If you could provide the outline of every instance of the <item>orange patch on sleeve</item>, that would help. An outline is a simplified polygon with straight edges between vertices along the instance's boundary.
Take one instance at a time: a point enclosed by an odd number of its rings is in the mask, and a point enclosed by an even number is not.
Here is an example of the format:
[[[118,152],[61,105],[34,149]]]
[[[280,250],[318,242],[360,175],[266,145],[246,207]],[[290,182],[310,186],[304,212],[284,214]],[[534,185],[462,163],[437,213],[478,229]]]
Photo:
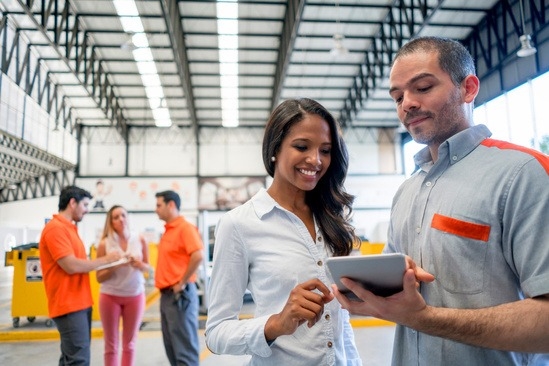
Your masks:
[[[513,144],[509,142],[502,141],[489,138],[486,138],[481,144],[487,147],[495,147],[501,149],[507,149],[519,151],[526,153],[534,157],[542,166],[549,176],[549,156],[546,155],[536,150],[529,148]]]
[[[490,232],[490,226],[460,220],[438,214],[435,214],[432,220],[431,227],[438,230],[460,236],[472,239],[479,240],[486,242],[488,241]]]

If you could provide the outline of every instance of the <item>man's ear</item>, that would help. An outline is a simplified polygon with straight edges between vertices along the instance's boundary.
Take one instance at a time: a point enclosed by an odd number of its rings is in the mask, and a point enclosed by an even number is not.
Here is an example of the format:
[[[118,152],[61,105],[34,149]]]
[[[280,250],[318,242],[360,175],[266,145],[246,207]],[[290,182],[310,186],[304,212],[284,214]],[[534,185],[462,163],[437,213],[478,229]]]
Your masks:
[[[479,80],[477,76],[475,75],[469,75],[462,81],[463,95],[464,102],[468,103],[472,103],[475,99],[479,92]]]

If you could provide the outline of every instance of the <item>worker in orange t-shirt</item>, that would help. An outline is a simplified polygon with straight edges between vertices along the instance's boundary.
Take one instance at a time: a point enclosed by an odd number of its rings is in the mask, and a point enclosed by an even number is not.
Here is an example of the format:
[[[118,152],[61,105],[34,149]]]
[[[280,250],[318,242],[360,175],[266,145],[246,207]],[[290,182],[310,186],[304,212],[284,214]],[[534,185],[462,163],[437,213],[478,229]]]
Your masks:
[[[195,283],[197,276],[196,272],[203,259],[202,249],[203,245],[198,231],[196,227],[184,219],[179,212],[181,200],[176,192],[169,190],[156,193],[156,212],[159,218],[165,222],[165,231],[161,238],[158,248],[158,256],[155,277],[155,286],[161,291],[160,306],[162,335],[167,356],[171,365],[188,365],[193,366],[199,364],[198,315],[199,304],[197,290]]]
[[[93,303],[88,273],[100,266],[119,260],[122,256],[116,251],[106,256],[93,260],[88,259],[84,245],[78,234],[76,223],[81,221],[84,215],[89,211],[88,207],[92,196],[87,190],[74,186],[68,186],[63,188],[60,194],[58,207],[59,211],[46,225],[41,234],[39,245],[41,266],[43,275],[43,280],[48,301],[49,316],[55,323],[60,334],[61,344],[61,353],[59,365],[90,365],[91,316]]]

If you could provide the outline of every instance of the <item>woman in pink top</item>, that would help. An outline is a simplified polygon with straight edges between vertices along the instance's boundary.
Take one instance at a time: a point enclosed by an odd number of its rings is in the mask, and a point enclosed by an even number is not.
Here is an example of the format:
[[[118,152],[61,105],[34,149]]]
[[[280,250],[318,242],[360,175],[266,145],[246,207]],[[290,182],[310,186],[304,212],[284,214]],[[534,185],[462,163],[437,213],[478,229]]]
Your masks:
[[[119,338],[119,327],[120,317],[122,321],[122,351],[121,366],[134,366],[137,336],[145,308],[145,289],[143,272],[149,271],[148,256],[148,247],[143,237],[137,234],[130,232],[128,224],[128,212],[121,206],[115,205],[108,211],[102,236],[97,249],[97,256],[100,257],[117,250],[124,258],[128,258],[128,262],[117,266],[103,269],[97,271],[97,279],[100,284],[99,308],[104,334],[104,366],[119,366],[118,358]]]

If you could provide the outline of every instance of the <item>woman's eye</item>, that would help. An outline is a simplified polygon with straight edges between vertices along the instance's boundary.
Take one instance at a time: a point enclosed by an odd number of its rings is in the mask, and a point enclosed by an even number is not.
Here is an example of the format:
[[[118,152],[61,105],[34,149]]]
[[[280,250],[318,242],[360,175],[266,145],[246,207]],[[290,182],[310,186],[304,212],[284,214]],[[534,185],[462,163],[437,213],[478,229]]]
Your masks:
[[[304,151],[308,148],[305,146],[299,145],[295,145],[297,146],[293,146],[299,151]]]
[[[322,148],[321,153],[325,155],[330,155],[331,153],[331,149],[323,149]]]

